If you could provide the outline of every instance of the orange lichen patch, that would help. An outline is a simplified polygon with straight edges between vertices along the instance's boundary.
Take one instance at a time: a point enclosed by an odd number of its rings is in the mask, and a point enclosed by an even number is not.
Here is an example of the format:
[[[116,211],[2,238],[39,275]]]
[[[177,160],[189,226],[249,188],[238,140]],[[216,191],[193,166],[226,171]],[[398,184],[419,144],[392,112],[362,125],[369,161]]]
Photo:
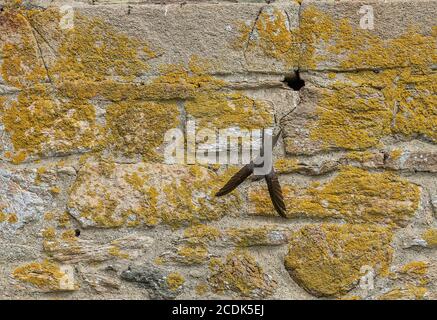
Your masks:
[[[220,129],[232,127],[238,127],[242,129],[258,129],[264,127],[268,127],[273,125],[272,109],[266,103],[249,97],[239,92],[226,93],[220,92],[215,92],[208,94],[201,94],[197,95],[195,100],[187,102],[185,106],[187,113],[196,119],[199,119],[198,125],[202,128]]]
[[[362,169],[351,167],[343,167],[340,171],[332,180],[322,184],[314,183],[306,188],[286,184],[283,188],[288,217],[304,216],[318,218],[343,218],[350,222],[379,222],[398,225],[404,225],[415,213],[418,207],[420,199],[420,191],[418,187],[393,173],[389,172],[377,173],[371,173]],[[250,200],[254,202],[256,213],[262,215],[272,215],[274,211],[267,191],[255,189],[249,193]]]
[[[220,237],[221,233],[219,230],[214,227],[202,224],[197,224],[185,229],[184,234],[184,240],[191,244],[206,244],[212,241],[216,240]]]
[[[276,159],[274,166],[275,170],[279,173],[291,173],[297,171],[300,167],[299,162],[297,159],[291,158],[281,158],[277,160]]]
[[[425,296],[428,291],[427,288],[423,287],[409,285],[409,286],[398,288],[393,289],[386,293],[378,297],[381,300],[419,300],[424,299]]]
[[[22,162],[29,156],[37,156],[43,152],[67,152],[77,149],[89,149],[98,146],[96,138],[102,131],[95,121],[95,108],[88,102],[88,97],[76,91],[74,97],[67,96],[60,88],[58,78],[66,79],[63,70],[69,70],[72,66],[63,61],[49,65],[41,55],[38,37],[34,33],[35,21],[51,23],[59,18],[56,10],[47,10],[43,11],[18,9],[7,13],[14,19],[22,23],[22,27],[8,32],[14,34],[8,39],[2,41],[2,49],[8,58],[3,60],[2,69],[3,77],[7,84],[21,89],[16,100],[11,100],[3,103],[0,107],[0,114],[6,130],[10,136],[15,152],[13,157],[14,163]],[[58,41],[66,43],[76,43],[67,36],[65,36]],[[15,70],[18,65],[21,70]]]
[[[161,158],[156,150],[164,143],[165,132],[178,126],[178,116],[179,112],[176,103],[130,102],[120,102],[109,106],[107,110],[107,123],[110,130],[109,145],[116,151],[120,151],[125,155],[133,155],[138,154],[142,155],[144,159],[157,161]]]
[[[361,271],[363,267],[372,267],[377,274],[387,276],[392,257],[392,250],[390,246],[392,234],[389,228],[367,225],[335,225],[325,224],[320,226],[308,225],[293,234],[290,243],[289,251],[285,259],[285,266],[295,281],[309,292],[317,296],[341,296],[345,294],[355,286],[362,275]]]
[[[123,259],[129,259],[129,254],[121,251],[121,249],[115,244],[114,244],[108,249],[108,253],[113,256],[116,257]]]
[[[59,265],[50,262],[46,260],[40,263],[35,262],[16,268],[13,273],[14,278],[22,281],[27,282],[39,288],[49,290],[59,290],[61,285],[61,281],[65,274],[65,273],[61,271]]]
[[[319,102],[316,111],[318,117],[316,125],[311,129],[310,137],[316,141],[320,141],[325,149],[334,148],[341,148],[351,150],[362,150],[367,148],[381,146],[381,139],[386,136],[400,134],[409,138],[424,136],[436,142],[437,136],[434,129],[437,125],[437,108],[436,88],[437,73],[427,74],[416,73],[410,68],[406,69],[386,70],[377,73],[364,71],[357,74],[348,74],[347,76],[355,85],[336,83],[332,89],[324,89],[323,96]]]
[[[209,277],[208,281],[213,290],[219,293],[223,293],[225,291],[232,291],[236,293],[240,296],[249,297],[265,297],[271,295],[275,291],[277,284],[270,276],[266,274],[253,257],[246,251],[235,251],[227,255],[225,262],[218,259],[212,259],[210,263],[211,276]]]
[[[5,213],[0,209],[0,223],[6,222],[12,224],[14,224],[18,222],[18,216],[14,213]]]
[[[312,6],[309,6],[303,10],[300,15],[300,25],[298,31],[299,42],[301,45],[301,51],[299,57],[299,66],[302,70],[316,68],[318,63],[326,58],[322,55],[316,54],[317,50],[315,49],[320,42],[328,42],[332,37],[335,32],[335,24],[331,17]]]
[[[164,91],[161,96],[169,98],[185,99],[185,109],[188,115],[192,117],[197,121],[196,125],[202,128],[221,129],[219,128],[238,127],[245,129],[259,128],[273,125],[273,111],[267,103],[251,98],[239,91],[231,91],[226,88],[227,83],[208,74],[209,64],[194,55],[190,60],[188,67],[180,65],[171,65],[161,67],[161,75],[151,81],[146,90],[159,92]]]
[[[278,245],[286,243],[288,239],[288,231],[274,226],[270,226],[266,225],[261,227],[233,228],[228,228],[224,234],[226,238],[239,247],[262,246],[267,245]]]
[[[390,158],[394,160],[398,160],[402,155],[402,150],[398,149],[393,149],[390,153]]]
[[[427,262],[423,261],[414,261],[403,265],[399,271],[400,273],[409,275],[422,276],[427,274],[429,264]]]
[[[69,216],[68,212],[63,212],[65,213],[60,214],[58,218],[58,223],[59,227],[64,228],[68,227],[71,223],[70,218],[70,214]]]
[[[52,212],[46,212],[44,215],[44,220],[47,221],[53,221],[55,217],[55,214]]]
[[[44,239],[48,240],[55,239],[56,237],[56,230],[52,227],[48,227],[50,228],[47,228],[42,231],[42,235]]]
[[[14,213],[13,213],[9,215],[8,220],[9,223],[14,224],[18,222],[18,218],[16,214]]]
[[[132,81],[149,69],[147,61],[154,54],[145,43],[119,32],[108,24],[97,18],[88,18],[81,15],[77,14],[75,18],[75,27],[67,31],[66,39],[61,44],[59,48],[59,58],[52,71],[55,77],[59,77],[59,81],[77,81],[83,79],[97,82],[114,78],[124,81]]]
[[[427,242],[427,246],[433,248],[437,247],[437,229],[433,228],[431,228],[427,230],[422,234],[422,238]]]
[[[334,57],[341,57],[340,68],[349,69],[389,68],[393,66],[400,67],[413,66],[421,68],[428,68],[437,61],[434,39],[437,27],[433,27],[433,35],[422,35],[416,27],[407,28],[405,32],[396,38],[388,39],[383,39],[371,30],[354,27],[347,18],[335,20],[328,14],[311,5],[302,9],[299,31],[300,40],[303,48],[300,59],[300,68],[315,68],[318,62]],[[325,52],[319,48],[326,48]]]
[[[281,62],[288,68],[296,66],[298,62],[299,54],[299,42],[298,33],[290,30],[289,22],[285,13],[275,7],[271,12],[262,9],[253,25],[248,25],[244,23],[240,23],[239,27],[240,31],[240,35],[236,42],[235,47],[243,49],[247,53],[253,51],[260,51],[263,55]]]
[[[160,67],[160,75],[146,83],[134,82],[149,69],[147,60],[156,56],[146,43],[119,32],[108,24],[96,18],[89,18],[75,14],[75,28],[61,32],[59,28],[59,12],[49,9],[43,11],[18,9],[8,12],[14,22],[22,25],[21,31],[13,31],[14,37],[2,41],[5,58],[2,65],[3,77],[8,84],[21,89],[16,100],[2,100],[0,104],[0,115],[14,147],[14,153],[8,156],[16,164],[31,158],[52,153],[61,154],[111,148],[125,156],[132,156],[137,153],[147,160],[156,161],[160,159],[156,150],[162,143],[164,132],[179,125],[178,117],[179,113],[175,100],[186,100],[186,109],[189,115],[198,119],[200,126],[256,128],[272,125],[273,121],[272,111],[268,104],[251,98],[242,92],[225,89],[226,82],[207,74],[208,64],[193,56],[187,67],[180,65],[168,65]],[[37,30],[50,25],[48,37],[50,44],[43,43],[56,52],[47,62],[43,59],[38,41],[42,41]],[[103,101],[107,106],[102,114],[96,115],[96,101]],[[172,101],[156,103],[146,102],[151,100]]]
[[[0,48],[3,58],[3,63],[1,67],[1,74],[5,82],[20,89],[36,83],[41,83],[45,81],[47,76],[43,65],[39,58],[35,40],[31,27],[22,11],[10,8],[6,8],[0,15],[1,22],[0,27]]]
[[[179,289],[185,283],[185,279],[181,274],[177,272],[172,272],[174,273],[170,273],[166,278],[166,282],[171,291],[175,291]]]
[[[205,283],[202,283],[198,284],[195,288],[196,294],[200,296],[201,296],[205,295],[208,291],[208,289],[209,289],[207,284]]]
[[[208,260],[208,251],[206,247],[202,245],[189,245],[191,246],[187,246],[179,247],[177,251],[177,261],[188,265],[200,264]]]
[[[104,175],[100,173],[105,169],[98,163],[89,163],[83,167],[70,193],[69,211],[84,223],[107,228],[113,227],[146,225],[153,226],[159,223],[164,223],[176,227],[192,224],[198,224],[203,221],[219,219],[225,214],[235,210],[239,205],[239,199],[236,192],[226,199],[216,199],[214,194],[229,174],[218,177],[215,173],[201,166],[164,165],[143,163],[136,165],[116,165]]]
[[[363,163],[374,160],[375,156],[375,154],[369,151],[362,151],[364,152],[358,151],[352,151],[348,153],[347,152],[346,158],[350,160],[357,161]]]
[[[77,239],[76,235],[75,230],[66,230],[68,231],[64,231],[61,235],[61,239],[68,242],[73,242],[77,241]]]
[[[61,189],[60,188],[55,186],[55,187],[50,188],[50,192],[54,195],[56,195],[60,193],[61,191]]]
[[[304,68],[315,68],[318,62],[328,59],[330,55],[341,56],[341,69],[378,68],[388,68],[377,73],[370,71],[343,74],[347,81],[335,81],[330,88],[322,90],[322,97],[318,103],[316,111],[318,118],[316,122],[310,129],[310,136],[313,140],[321,142],[325,149],[337,149],[360,150],[381,145],[380,140],[386,136],[399,134],[409,138],[423,137],[436,142],[437,136],[434,129],[437,125],[436,73],[431,71],[431,66],[437,63],[435,37],[423,35],[413,28],[396,38],[384,40],[371,31],[353,27],[347,19],[336,21],[326,14],[312,6],[303,9],[300,32],[304,49],[301,61]],[[316,52],[322,42],[327,49],[317,56]]]

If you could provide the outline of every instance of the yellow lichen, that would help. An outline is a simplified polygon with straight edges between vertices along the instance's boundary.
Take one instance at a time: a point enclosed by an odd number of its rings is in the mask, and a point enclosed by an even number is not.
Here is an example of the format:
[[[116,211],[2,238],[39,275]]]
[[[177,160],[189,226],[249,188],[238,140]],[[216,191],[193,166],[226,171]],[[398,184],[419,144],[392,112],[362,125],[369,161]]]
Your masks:
[[[212,76],[207,73],[208,64],[193,56],[187,67],[179,64],[161,66],[159,75],[147,82],[136,82],[139,77],[149,70],[147,60],[156,56],[146,43],[117,31],[113,27],[97,18],[90,18],[75,14],[75,29],[59,31],[59,13],[54,9],[40,10],[15,9],[8,12],[13,23],[21,26],[17,29],[8,28],[6,34],[13,33],[14,37],[2,39],[5,58],[2,65],[3,77],[8,84],[21,89],[16,100],[1,99],[0,114],[15,151],[10,157],[14,163],[19,163],[30,157],[35,158],[43,154],[110,149],[124,156],[141,155],[145,160],[152,161],[162,160],[156,149],[163,144],[164,132],[179,125],[179,111],[175,101],[183,99],[188,115],[197,119],[200,127],[214,126],[215,129],[232,126],[244,128],[265,127],[273,124],[272,110],[268,104],[251,98],[239,91],[233,91],[226,88],[227,83]],[[56,57],[48,63],[39,53],[39,36],[32,33],[45,25],[50,26],[48,36],[56,45]],[[97,120],[96,107],[97,99],[105,104],[103,115]]]
[[[58,187],[57,186],[50,188],[50,192],[55,195],[59,194],[61,191],[62,190]]]
[[[422,234],[422,238],[426,241],[428,246],[432,248],[437,247],[437,229],[433,228],[431,228],[427,230]]]
[[[14,270],[13,275],[16,279],[29,283],[37,287],[42,289],[57,290],[60,288],[60,282],[65,274],[61,271],[59,266],[46,260],[42,262],[35,262],[19,267]]]
[[[61,239],[68,242],[73,242],[77,241],[77,239],[75,230],[66,230],[68,231],[64,231],[61,235]]]
[[[286,13],[274,7],[271,13],[266,10],[262,10],[259,14],[253,25],[248,25],[245,23],[239,23],[240,36],[235,40],[235,47],[244,50],[245,54],[249,52],[260,52],[267,57],[272,58],[283,63],[285,67],[290,68],[297,66],[299,55],[299,42],[298,33],[291,29],[290,23],[287,19]]]
[[[54,228],[52,227],[51,227],[44,229],[42,232],[42,234],[45,240],[55,239],[56,237],[56,232]]]
[[[277,285],[275,281],[270,278],[247,251],[235,251],[227,255],[227,256],[224,262],[219,259],[211,259],[210,265],[210,269],[212,273],[208,280],[210,285],[216,292],[221,293],[228,290],[236,292],[238,295],[248,297],[265,297],[271,295],[275,290]]]
[[[11,224],[14,224],[18,222],[18,216],[14,213],[5,213],[0,209],[0,223],[5,222],[7,222]]]
[[[46,212],[44,215],[44,220],[46,221],[50,221],[54,220],[55,216],[53,212]]]
[[[398,160],[402,155],[402,150],[398,149],[393,149],[390,153],[390,158],[394,160]]]
[[[18,218],[16,214],[15,213],[11,213],[8,218],[8,222],[12,224],[14,224],[18,222]]]
[[[225,234],[231,242],[235,243],[237,246],[244,247],[262,245],[273,245],[278,244],[283,242],[279,240],[275,240],[272,236],[278,230],[273,226],[264,226],[260,227],[236,228],[231,228],[227,230]],[[286,240],[284,237],[284,241]]]
[[[313,225],[308,225],[293,234],[290,242],[289,251],[285,259],[285,265],[293,279],[309,292],[317,296],[342,296],[355,286],[362,275],[361,271],[363,267],[375,269],[376,274],[387,275],[392,257],[392,250],[390,246],[392,235],[390,229],[378,226],[364,225],[334,225],[326,224],[321,226]]]
[[[417,27],[412,26],[399,36],[391,39],[383,39],[376,33],[371,30],[354,27],[347,18],[336,20],[328,14],[312,5],[302,9],[299,33],[303,47],[300,59],[302,68],[315,68],[318,62],[329,59],[334,55],[341,58],[341,68],[354,69],[360,68],[365,69],[374,67],[383,68],[413,66],[421,68],[431,66],[437,59],[433,37],[437,28],[433,28],[433,35],[427,36],[420,34]],[[315,54],[321,46],[327,49],[325,53]]]
[[[170,289],[170,290],[175,291],[179,289],[185,282],[185,279],[180,273],[176,272],[172,272],[174,273],[170,273],[166,278],[166,280],[167,284]]]
[[[184,238],[191,244],[205,244],[211,241],[217,240],[221,234],[219,230],[211,226],[206,225],[202,224],[198,224],[185,229],[184,234]]]
[[[347,76],[355,85],[336,83],[333,89],[324,89],[322,96],[318,103],[316,112],[318,116],[317,123],[312,127],[310,136],[313,140],[320,141],[324,148],[342,148],[350,150],[362,150],[367,148],[381,146],[381,139],[386,136],[400,134],[408,138],[420,136],[424,136],[436,142],[437,137],[434,129],[437,124],[436,108],[437,104],[436,96],[432,93],[437,90],[435,86],[437,77],[436,73],[428,74],[416,74],[410,69],[384,70],[378,73],[364,71],[357,74],[348,74]]]
[[[413,286],[409,286],[400,288],[395,288],[384,294],[379,297],[380,300],[422,300],[427,292],[427,289],[424,287]]]
[[[315,68],[318,62],[326,60],[332,55],[343,57],[340,64],[343,69],[372,68],[383,68],[382,72],[365,71],[343,74],[347,81],[336,81],[328,89],[322,89],[322,96],[318,103],[316,111],[318,118],[315,124],[310,127],[310,136],[313,140],[321,142],[324,148],[342,148],[350,150],[360,150],[381,145],[381,139],[386,136],[399,134],[409,138],[424,136],[433,141],[437,139],[435,128],[437,124],[437,98],[435,94],[437,74],[431,71],[431,66],[437,62],[437,57],[434,37],[423,35],[413,28],[408,29],[405,33],[396,38],[385,40],[381,39],[372,31],[353,27],[347,19],[336,20],[312,6],[308,6],[303,10],[300,31],[304,48],[301,59],[302,68]],[[326,49],[321,55],[315,54],[322,42]],[[397,69],[389,68],[396,65]]]
[[[418,207],[420,198],[420,189],[415,185],[391,172],[373,173],[357,168],[348,166],[342,168],[338,174],[331,180],[322,184],[314,184],[306,188],[286,184],[283,188],[288,217],[302,216],[320,218],[342,218],[352,222],[380,222],[392,224],[404,225],[415,213]],[[255,213],[263,215],[271,215],[274,211],[267,192],[256,189],[251,191],[250,198],[255,204]]]
[[[116,152],[121,151],[123,155],[131,156],[137,154],[142,155],[145,160],[154,161],[162,160],[156,149],[163,144],[165,132],[170,129],[177,127],[178,123],[177,117],[179,112],[176,103],[134,102],[122,102],[113,104],[108,107],[106,117],[108,127],[110,131],[109,140],[111,146]]]
[[[69,216],[68,212],[65,212],[58,217],[58,222],[60,227],[64,228],[68,227],[71,223],[70,218],[70,214]]]
[[[5,213],[3,213],[0,209],[0,223],[4,222],[5,220],[6,222],[7,217]]]
[[[358,151],[351,151],[346,155],[347,159],[354,160],[352,161],[364,162],[362,163],[373,160],[375,156],[375,154],[369,151],[362,151],[364,152]]]
[[[197,285],[195,289],[196,290],[196,294],[200,296],[201,296],[205,295],[208,291],[208,285],[205,283],[201,283]]]
[[[121,251],[118,245],[114,244],[108,249],[108,253],[113,256],[116,257],[124,259],[129,259],[129,254]]]
[[[94,163],[84,166],[70,192],[69,208],[80,211],[80,218],[92,221],[96,226],[108,228],[123,226],[133,227],[143,224],[153,226],[159,223],[165,223],[175,228],[190,224],[198,224],[205,221],[218,219],[228,212],[235,209],[239,204],[239,198],[236,192],[225,199],[214,198],[215,193],[234,170],[231,170],[223,176],[218,176],[213,172],[201,166],[179,166],[151,164],[141,164],[123,174],[118,174],[123,168],[116,166],[102,178],[100,163]],[[122,200],[126,201],[131,204],[125,207]]]
[[[281,158],[277,160],[276,159],[274,166],[275,170],[279,173],[291,173],[297,171],[300,167],[299,162],[297,159],[291,158]]]
[[[198,246],[185,246],[178,248],[177,253],[179,257],[178,256],[178,261],[180,261],[184,263],[185,264],[191,265],[196,264],[200,264],[206,261],[208,257],[208,251],[205,246],[200,245],[196,245]]]
[[[399,271],[400,273],[412,275],[418,275],[422,276],[427,274],[428,267],[428,263],[423,261],[413,261],[402,266],[402,267]]]

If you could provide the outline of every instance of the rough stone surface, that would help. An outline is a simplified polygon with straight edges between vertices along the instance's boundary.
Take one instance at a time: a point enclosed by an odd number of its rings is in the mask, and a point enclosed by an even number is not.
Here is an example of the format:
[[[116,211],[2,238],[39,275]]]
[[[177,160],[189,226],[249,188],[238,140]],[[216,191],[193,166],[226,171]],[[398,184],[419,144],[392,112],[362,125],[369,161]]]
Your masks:
[[[363,267],[375,269],[377,273],[386,273],[390,264],[392,252],[389,244],[391,240],[391,232],[387,229],[362,225],[352,225],[346,224],[341,225],[307,226],[296,232],[291,239],[288,254],[285,258],[285,265],[291,276],[309,291],[318,296],[341,296],[350,290],[360,278]]]
[[[437,43],[437,0],[340,1],[183,0],[0,0],[0,239],[0,299],[321,299],[437,299],[437,175]],[[282,135],[274,152],[274,164],[281,183],[287,208],[287,219],[279,218],[271,204],[264,181],[247,181],[226,197],[213,196],[239,167],[235,165],[177,164],[165,163],[165,133],[176,128],[186,133],[188,120],[196,121],[196,129],[225,130],[233,134],[267,127],[282,128]],[[199,139],[195,142],[210,151],[212,142]],[[373,27],[367,14],[373,8]]]
[[[173,274],[164,271],[154,265],[145,265],[141,266],[131,266],[126,270],[121,273],[122,279],[139,283],[140,285],[149,290],[150,296],[153,299],[174,299],[181,291],[183,283],[183,278],[179,278]]]

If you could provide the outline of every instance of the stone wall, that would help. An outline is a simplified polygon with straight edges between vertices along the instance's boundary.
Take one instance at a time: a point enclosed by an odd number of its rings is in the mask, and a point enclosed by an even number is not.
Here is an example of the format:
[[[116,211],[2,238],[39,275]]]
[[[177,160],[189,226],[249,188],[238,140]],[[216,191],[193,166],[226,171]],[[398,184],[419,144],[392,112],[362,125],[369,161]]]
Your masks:
[[[346,299],[437,299],[436,283],[437,239],[437,72],[436,27],[437,1],[318,1],[314,0],[292,1],[195,1],[159,0],[1,1],[0,22],[0,299],[91,299],[114,298],[153,299],[209,299],[232,298],[293,299],[337,298]],[[171,128],[185,129],[186,120],[195,119],[198,127],[255,129],[282,126],[283,135],[275,152],[275,166],[283,189],[287,210],[287,219],[277,216],[271,204],[264,181],[248,181],[229,195],[218,199],[213,195],[240,166],[163,163],[164,135]]]

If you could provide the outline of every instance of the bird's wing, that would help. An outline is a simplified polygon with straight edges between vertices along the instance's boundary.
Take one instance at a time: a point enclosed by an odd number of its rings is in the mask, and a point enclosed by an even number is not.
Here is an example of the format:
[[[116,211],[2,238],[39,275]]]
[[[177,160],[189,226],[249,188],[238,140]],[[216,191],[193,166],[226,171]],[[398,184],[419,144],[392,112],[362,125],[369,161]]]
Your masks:
[[[239,186],[243,181],[253,173],[254,167],[253,163],[250,163],[246,165],[241,169],[233,176],[231,178],[216,194],[217,197],[225,195],[229,193]]]
[[[273,168],[272,168],[271,172],[267,175],[265,177],[267,184],[271,200],[275,209],[282,217],[286,218],[286,209],[285,204],[283,198],[281,187],[277,176]]]

